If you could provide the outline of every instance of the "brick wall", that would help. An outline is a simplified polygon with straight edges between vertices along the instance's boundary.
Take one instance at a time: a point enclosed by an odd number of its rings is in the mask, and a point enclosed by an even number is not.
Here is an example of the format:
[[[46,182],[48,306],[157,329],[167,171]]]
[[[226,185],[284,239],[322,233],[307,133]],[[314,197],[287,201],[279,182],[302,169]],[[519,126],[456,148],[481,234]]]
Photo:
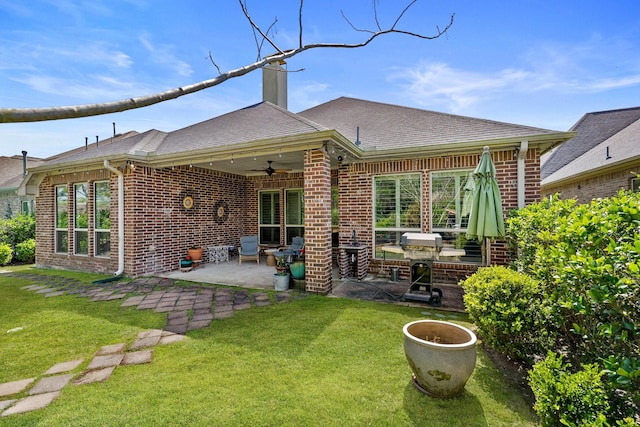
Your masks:
[[[580,180],[572,183],[558,186],[549,186],[544,188],[543,193],[543,197],[547,197],[554,194],[559,193],[563,199],[575,198],[580,203],[587,203],[596,198],[602,198],[614,196],[618,191],[630,189],[630,180],[635,177],[640,173],[640,160],[622,170],[608,172],[598,176]]]
[[[372,259],[373,255],[373,177],[377,175],[408,173],[421,173],[422,179],[423,197],[422,232],[430,232],[429,189],[429,173],[434,171],[464,169],[475,169],[479,161],[481,152],[474,154],[453,155],[397,161],[387,161],[371,163],[358,163],[340,167],[338,176],[339,186],[340,244],[348,244],[351,240],[351,232],[355,230],[358,241],[369,246],[369,273],[379,273],[381,268],[381,259]],[[517,208],[517,160],[514,150],[491,151],[492,158],[496,167],[498,183],[503,200],[503,211],[505,215],[511,209]],[[529,203],[539,200],[540,165],[539,167],[539,149],[530,149],[527,154],[525,165],[525,202]],[[446,283],[456,283],[476,270],[478,264],[458,263],[436,263],[434,265],[434,277]],[[492,243],[492,264],[506,264],[509,258],[504,241],[497,240]],[[386,260],[383,274],[388,274],[388,268],[392,266],[399,267],[400,276],[407,279],[410,275],[409,261],[401,260]]]

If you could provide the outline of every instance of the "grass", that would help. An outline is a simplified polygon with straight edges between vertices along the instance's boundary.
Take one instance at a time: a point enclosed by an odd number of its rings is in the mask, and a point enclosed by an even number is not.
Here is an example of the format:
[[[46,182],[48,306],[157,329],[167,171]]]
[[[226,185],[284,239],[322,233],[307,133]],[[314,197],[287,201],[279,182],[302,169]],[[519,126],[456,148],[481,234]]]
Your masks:
[[[107,382],[80,386],[68,385],[53,404],[42,410],[0,418],[0,426],[186,425],[335,426],[351,425],[398,426],[537,426],[535,415],[517,389],[508,382],[479,347],[477,366],[462,395],[454,399],[442,400],[420,394],[411,383],[411,373],[403,353],[402,326],[407,322],[425,317],[425,309],[317,296],[310,296],[301,300],[236,312],[232,318],[214,321],[210,328],[189,332],[187,341],[156,347],[151,364],[117,368]],[[84,357],[88,360],[100,346],[122,342],[131,342],[140,330],[163,327],[166,316],[151,311],[120,307],[121,302],[95,302],[71,296],[49,298],[19,289],[30,282],[0,275],[0,383],[38,376],[55,363]],[[99,277],[70,273],[50,272],[89,281]],[[469,326],[464,315],[450,314],[447,319]],[[21,326],[25,328],[12,334],[5,331]]]

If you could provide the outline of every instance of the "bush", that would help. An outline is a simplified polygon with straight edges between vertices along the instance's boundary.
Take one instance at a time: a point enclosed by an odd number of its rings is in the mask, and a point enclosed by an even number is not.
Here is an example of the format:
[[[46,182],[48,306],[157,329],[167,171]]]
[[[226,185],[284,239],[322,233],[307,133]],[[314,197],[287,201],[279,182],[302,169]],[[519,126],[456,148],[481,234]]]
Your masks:
[[[574,373],[567,371],[571,364],[563,364],[563,357],[550,352],[545,360],[536,364],[529,374],[529,382],[536,399],[534,408],[541,419],[543,426],[585,426],[606,425],[606,419],[604,415],[609,409],[607,398],[601,379],[602,374],[595,364],[583,365],[581,370]]]
[[[461,283],[464,290],[464,303],[470,318],[478,326],[478,333],[486,344],[507,355],[532,364],[534,355],[544,355],[553,342],[547,323],[548,309],[543,307],[543,300],[538,282],[527,275],[500,266],[482,268]]]
[[[25,241],[29,239],[35,239],[35,219],[33,215],[23,214],[19,215],[15,215],[8,219],[0,219],[0,243],[4,243],[9,245],[13,248],[15,248],[17,244]]]
[[[614,197],[595,200],[590,203],[578,205],[573,201],[563,201],[556,198],[520,209],[507,220],[507,232],[522,257],[513,264],[521,270],[529,273],[540,281],[545,306],[550,312],[548,328],[557,331],[558,342],[548,349],[562,354],[576,366],[584,364],[597,363],[605,369],[603,379],[611,408],[608,417],[617,418],[640,412],[640,326],[637,321],[640,317],[640,193],[622,191]]]
[[[36,243],[35,239],[29,239],[16,245],[16,259],[21,262],[28,263],[30,264],[35,262],[35,255]]]
[[[0,265],[5,266],[3,265],[8,265],[12,260],[13,254],[12,249],[8,244],[4,244],[0,243]]]

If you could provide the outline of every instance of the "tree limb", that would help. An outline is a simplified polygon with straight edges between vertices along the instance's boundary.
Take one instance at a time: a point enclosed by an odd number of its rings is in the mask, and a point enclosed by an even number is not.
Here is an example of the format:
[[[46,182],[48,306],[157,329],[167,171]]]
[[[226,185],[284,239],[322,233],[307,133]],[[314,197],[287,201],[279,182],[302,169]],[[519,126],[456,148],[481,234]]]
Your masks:
[[[249,14],[246,7],[246,0],[239,0],[242,9],[252,28],[260,34],[264,41],[272,46],[278,53],[262,58],[258,57],[255,62],[236,69],[221,73],[217,77],[189,85],[179,87],[149,95],[102,103],[40,108],[0,108],[0,123],[45,121],[85,117],[107,114],[145,107],[193,93],[221,84],[227,80],[245,75],[272,62],[284,61],[308,50],[325,48],[346,48],[350,49],[364,47],[380,36],[396,33],[427,40],[435,39],[446,33],[453,24],[454,15],[452,14],[448,23],[441,31],[439,27],[434,35],[428,36],[396,28],[400,20],[408,10],[418,0],[413,0],[403,9],[390,28],[382,29],[379,23],[376,10],[374,9],[376,25],[379,27],[376,31],[360,29],[356,27],[343,15],[348,24],[356,31],[370,34],[363,42],[349,44],[345,43],[322,43],[302,44],[302,6],[303,0],[300,1],[299,20],[300,32],[299,41],[300,45],[296,48],[287,50],[281,50],[273,40],[255,24]],[[274,22],[269,28],[273,28]],[[261,49],[260,43],[257,49]],[[210,56],[211,61],[215,64]]]

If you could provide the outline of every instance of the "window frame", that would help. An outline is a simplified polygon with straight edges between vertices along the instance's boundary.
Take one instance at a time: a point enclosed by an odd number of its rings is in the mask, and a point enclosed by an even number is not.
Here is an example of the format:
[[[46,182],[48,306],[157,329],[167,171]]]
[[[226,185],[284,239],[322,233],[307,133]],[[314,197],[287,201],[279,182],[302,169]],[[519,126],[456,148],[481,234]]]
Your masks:
[[[377,248],[379,248],[384,245],[398,245],[402,234],[409,232],[422,232],[424,206],[423,199],[423,185],[422,174],[419,172],[408,172],[399,174],[387,175],[378,175],[373,177],[373,195],[373,224],[374,254],[374,259],[380,259],[389,257]],[[380,226],[377,224],[383,219],[378,217],[379,212],[378,205],[378,183],[382,181],[393,181],[393,191],[395,218],[393,226]],[[418,190],[416,199],[419,210],[417,214],[418,224],[402,224],[403,210],[402,202],[408,198],[402,196],[402,190],[401,186],[402,180],[408,178],[417,181]],[[411,207],[409,204],[405,209],[405,215]],[[385,232],[385,236],[382,240],[378,237]]]
[[[68,185],[64,184],[65,185],[57,185],[54,187],[55,201],[54,232],[54,253],[67,254],[69,249],[68,247],[69,227],[69,198]],[[66,213],[66,227],[60,227],[61,213]],[[64,197],[67,205],[61,211],[61,198]],[[60,194],[60,190],[64,190],[65,194],[64,195]]]
[[[281,212],[280,205],[281,205],[280,200],[281,192],[278,190],[263,190],[258,192],[258,227],[259,245],[279,245],[281,228],[280,219]],[[269,218],[273,222],[263,222],[263,196],[268,194],[272,197],[270,197]],[[271,229],[272,240],[268,241],[262,240],[266,229]]]
[[[93,226],[94,256],[99,257],[110,257],[110,246],[111,224],[111,220],[110,216],[111,212],[111,188],[109,180],[103,180],[93,182],[93,203],[94,219]],[[105,185],[108,191],[106,202],[106,210],[109,214],[107,218],[109,223],[107,228],[104,227],[105,224],[100,221],[101,216],[99,214],[101,209],[100,209],[104,202],[99,200],[102,194],[99,190],[99,186]],[[101,248],[102,244],[106,245],[108,249],[103,251]],[[107,237],[106,242],[101,243],[105,234]]]
[[[89,186],[87,182],[79,182],[73,184],[74,194],[73,236],[74,236],[73,254],[79,256],[89,256],[89,196],[88,192]],[[82,210],[79,204],[78,189],[84,186],[85,191],[84,202],[84,212],[81,214]],[[86,222],[86,227],[82,227],[77,224],[81,218]],[[84,214],[86,218],[80,216]]]
[[[285,198],[285,216],[284,214],[285,222],[285,244],[290,245],[292,242],[293,237],[304,237],[305,210],[304,209],[304,190],[301,188],[293,188],[289,189],[285,189],[284,200]],[[290,201],[289,196],[298,197],[296,202],[300,209],[293,213],[297,222],[289,222],[290,218]]]
[[[470,210],[470,206],[464,207],[465,203],[472,203],[473,197],[473,189],[467,188],[467,183],[471,180],[474,169],[452,169],[448,170],[443,170],[431,171],[429,178],[430,179],[429,192],[429,219],[431,226],[431,232],[440,234],[443,239],[443,252],[440,254],[446,253],[446,249],[465,249],[464,255],[454,255],[450,257],[440,255],[440,260],[453,263],[462,263],[482,264],[481,245],[472,239],[467,239],[466,235]],[[447,227],[448,218],[445,227],[435,226],[434,215],[434,180],[440,175],[455,177],[455,192],[452,210],[455,214],[452,227]],[[459,182],[460,178],[466,176],[466,182]],[[464,191],[470,191],[465,196]],[[469,214],[464,215],[468,209]],[[446,205],[443,211],[449,207]],[[459,216],[457,212],[461,212]]]

